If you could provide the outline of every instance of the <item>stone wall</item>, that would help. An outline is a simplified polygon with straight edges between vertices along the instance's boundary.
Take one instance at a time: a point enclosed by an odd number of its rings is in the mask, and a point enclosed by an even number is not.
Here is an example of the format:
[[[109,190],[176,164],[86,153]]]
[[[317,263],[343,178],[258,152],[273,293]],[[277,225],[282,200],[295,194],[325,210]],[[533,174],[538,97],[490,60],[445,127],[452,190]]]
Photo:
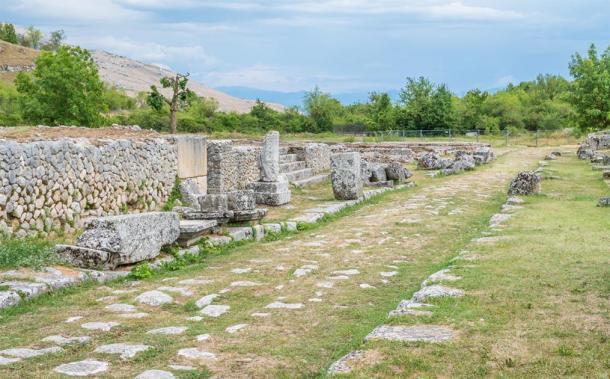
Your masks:
[[[142,211],[159,209],[166,201],[174,185],[177,172],[177,151],[174,139],[159,139],[132,140],[124,139],[108,141],[99,140],[94,143],[85,139],[65,139],[49,141],[20,142],[0,139],[0,230],[20,236],[39,233],[43,235],[60,230],[71,231],[82,226],[84,217],[117,214],[127,211]]]
[[[330,169],[330,163],[331,149],[328,144],[320,143],[307,143],[301,146],[293,146],[289,147],[288,152],[292,154],[297,154],[298,158],[306,162],[307,167],[313,170],[314,174],[318,174],[324,172],[328,172]]]
[[[207,157],[208,161],[208,193],[213,194],[218,194],[232,191],[245,189],[247,185],[260,179],[259,160],[260,147],[245,145],[235,146],[231,140],[210,140],[208,143]]]

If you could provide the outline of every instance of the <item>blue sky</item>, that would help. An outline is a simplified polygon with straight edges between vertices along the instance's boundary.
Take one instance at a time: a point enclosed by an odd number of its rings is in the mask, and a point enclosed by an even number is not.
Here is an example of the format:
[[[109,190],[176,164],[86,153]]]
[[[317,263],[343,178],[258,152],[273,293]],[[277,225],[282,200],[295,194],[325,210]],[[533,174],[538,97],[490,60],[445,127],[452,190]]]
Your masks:
[[[93,49],[98,48],[147,62],[165,65],[180,71],[188,71],[198,80],[209,86],[240,86],[283,91],[307,90],[316,85],[329,92],[343,92],[397,89],[403,86],[406,76],[425,76],[436,82],[444,82],[456,93],[472,88],[497,88],[512,82],[532,79],[539,73],[555,73],[567,75],[567,65],[572,53],[585,50],[593,42],[605,49],[610,43],[610,0],[458,0],[286,0],[282,1],[256,0],[201,1],[195,0],[2,0],[0,19],[22,26],[34,25],[46,32],[56,29],[65,29],[69,42]]]

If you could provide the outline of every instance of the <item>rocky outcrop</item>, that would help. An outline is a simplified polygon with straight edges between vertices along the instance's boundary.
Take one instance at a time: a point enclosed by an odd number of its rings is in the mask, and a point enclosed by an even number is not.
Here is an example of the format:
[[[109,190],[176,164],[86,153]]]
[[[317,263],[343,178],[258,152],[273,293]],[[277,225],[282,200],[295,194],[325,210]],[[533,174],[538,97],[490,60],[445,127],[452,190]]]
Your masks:
[[[541,178],[539,174],[535,172],[531,171],[527,171],[518,173],[516,177],[511,181],[508,192],[509,195],[527,195],[536,194],[540,192],[540,186]]]

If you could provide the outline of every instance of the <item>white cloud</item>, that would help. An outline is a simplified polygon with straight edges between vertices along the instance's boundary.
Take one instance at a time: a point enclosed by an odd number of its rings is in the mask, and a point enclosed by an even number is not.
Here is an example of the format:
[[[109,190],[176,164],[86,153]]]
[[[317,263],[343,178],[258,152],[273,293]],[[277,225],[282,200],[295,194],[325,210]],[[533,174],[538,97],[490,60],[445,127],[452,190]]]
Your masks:
[[[163,64],[175,62],[184,60],[197,61],[197,64],[212,65],[218,61],[215,58],[207,54],[203,47],[198,45],[190,46],[171,46],[148,42],[142,43],[129,40],[116,38],[112,36],[105,36],[107,37],[95,38],[87,41],[86,45],[90,48],[107,50],[112,53],[127,56],[133,59],[140,60],[146,62],[160,62]]]
[[[111,0],[97,0],[93,1],[73,0],[8,0],[7,9],[11,11],[39,17],[80,22],[105,22],[110,23],[148,19],[151,15],[146,12],[130,9],[114,2]]]

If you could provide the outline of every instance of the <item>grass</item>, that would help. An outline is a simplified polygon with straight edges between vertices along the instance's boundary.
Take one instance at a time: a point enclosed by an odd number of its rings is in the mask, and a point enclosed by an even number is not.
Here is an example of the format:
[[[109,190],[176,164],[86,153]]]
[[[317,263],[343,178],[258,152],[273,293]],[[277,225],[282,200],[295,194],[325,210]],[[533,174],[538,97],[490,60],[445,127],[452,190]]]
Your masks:
[[[606,210],[595,207],[596,199],[608,190],[597,173],[592,172],[588,164],[571,156],[552,162],[548,168],[556,171],[561,179],[543,182],[543,194],[527,198],[525,209],[520,210],[501,233],[511,238],[489,246],[468,244],[463,248],[481,256],[477,261],[458,261],[452,271],[464,278],[453,285],[467,290],[466,298],[435,301],[436,306],[433,317],[415,319],[406,317],[392,322],[401,324],[422,323],[449,325],[460,334],[454,342],[436,345],[381,343],[366,344],[365,349],[374,351],[384,358],[375,364],[355,371],[352,377],[434,377],[438,376],[459,377],[608,377],[610,370],[610,317],[609,313],[610,277],[608,258],[610,219]]]
[[[51,242],[37,238],[31,237],[20,239],[3,236],[0,239],[0,269],[16,268],[21,267],[30,267],[35,269],[39,269],[45,266],[58,263],[53,247]]]

